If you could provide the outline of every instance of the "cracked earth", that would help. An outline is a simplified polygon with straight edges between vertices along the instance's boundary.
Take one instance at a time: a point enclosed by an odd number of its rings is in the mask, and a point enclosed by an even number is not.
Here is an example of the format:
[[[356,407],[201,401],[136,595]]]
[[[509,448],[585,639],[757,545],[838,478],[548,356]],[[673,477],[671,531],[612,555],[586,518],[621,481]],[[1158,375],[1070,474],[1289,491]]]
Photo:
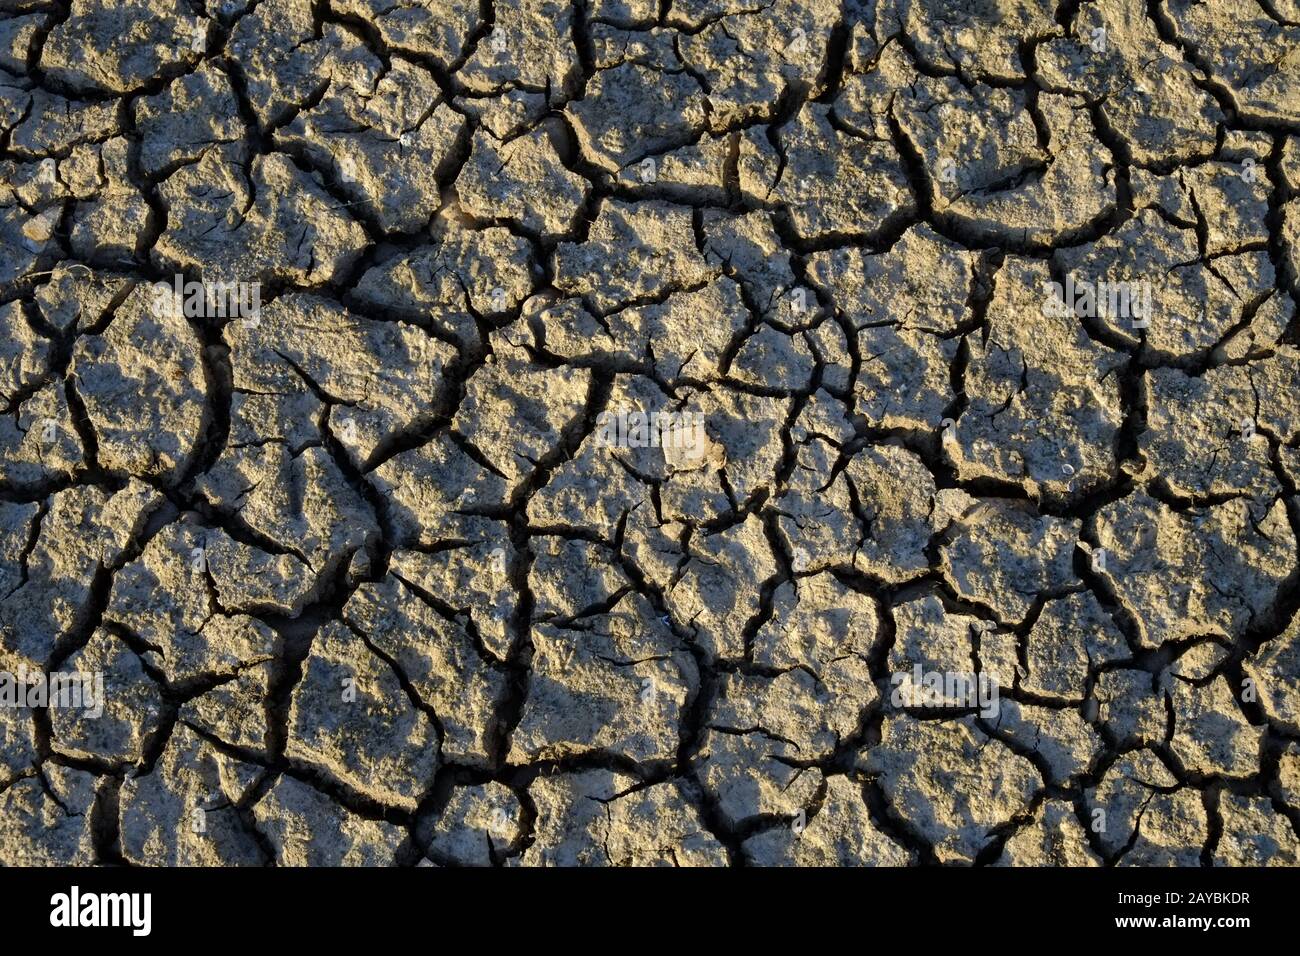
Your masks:
[[[1300,865],[1300,296],[1300,4],[1295,0],[497,0],[0,0],[0,670],[103,675],[103,714],[45,705],[0,707],[0,863],[34,865]],[[1045,310],[1043,290],[1070,277],[1148,284],[1151,316],[1145,327],[1103,309]],[[917,669],[978,675],[998,688],[997,712],[896,700],[893,677]],[[256,322],[157,307],[156,284],[183,281],[257,284]],[[702,448],[604,442],[604,416],[632,411],[699,416]]]

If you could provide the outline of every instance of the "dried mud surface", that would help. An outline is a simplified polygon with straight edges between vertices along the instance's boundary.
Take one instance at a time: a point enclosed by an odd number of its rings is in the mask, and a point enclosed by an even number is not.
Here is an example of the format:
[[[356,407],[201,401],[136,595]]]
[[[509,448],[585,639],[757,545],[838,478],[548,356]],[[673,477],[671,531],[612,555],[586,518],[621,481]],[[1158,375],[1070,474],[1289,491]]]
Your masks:
[[[1300,7],[1295,0],[589,0],[0,0],[0,671],[102,674],[104,712],[0,706],[0,863],[30,865],[1294,865],[1300,862],[1300,318]],[[256,321],[158,306],[156,285],[175,278],[257,288]],[[1148,286],[1149,323],[1097,308],[1045,309],[1044,290],[1077,278]],[[896,676],[915,671],[977,674],[999,690],[996,709],[896,697]],[[703,421],[701,448],[605,442],[607,416],[642,412]]]

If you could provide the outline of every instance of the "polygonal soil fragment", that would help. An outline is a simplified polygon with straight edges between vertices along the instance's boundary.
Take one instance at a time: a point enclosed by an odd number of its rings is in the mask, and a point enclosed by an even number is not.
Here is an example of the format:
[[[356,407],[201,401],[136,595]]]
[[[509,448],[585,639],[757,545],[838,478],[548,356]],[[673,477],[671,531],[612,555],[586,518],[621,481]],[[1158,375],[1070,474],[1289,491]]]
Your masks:
[[[742,1],[684,0],[667,10],[667,23],[683,29],[675,38],[683,60],[693,74],[703,77],[709,91],[710,118],[713,129],[731,128],[758,118],[771,118],[788,93],[818,87],[827,80],[832,32],[838,21],[839,9],[833,5],[807,3],[802,0],[777,0],[757,8]]]
[[[1283,502],[1278,500],[1261,518],[1254,515],[1248,501],[1236,499],[1214,506],[1176,510],[1140,492],[1105,507],[1097,513],[1097,542],[1106,552],[1105,568],[1099,570],[1135,618],[1143,642],[1152,648],[1175,638],[1215,633],[1234,639],[1252,622],[1267,614],[1294,568],[1296,547]]]
[[[704,253],[710,264],[720,265],[730,275],[737,279],[749,292],[749,301],[756,302],[767,318],[782,318],[801,325],[806,318],[803,313],[816,311],[816,301],[807,294],[800,297],[795,294],[796,279],[791,267],[791,253],[783,247],[773,225],[771,214],[758,211],[737,215],[717,209],[706,209],[702,217],[705,236]]]
[[[1198,501],[1237,495],[1251,500],[1253,514],[1262,518],[1280,491],[1272,466],[1268,440],[1256,431],[1256,410],[1259,399],[1249,367],[1233,365],[1209,369],[1203,376],[1190,376],[1177,369],[1153,369],[1148,374],[1147,430],[1138,437],[1139,447],[1162,482],[1177,495]]]
[[[556,0],[520,0],[495,11],[492,33],[478,42],[473,54],[457,73],[457,78],[469,89],[476,92],[487,92],[518,88],[535,91],[545,90],[553,104],[572,94],[582,71],[574,44],[573,8]]]
[[[472,0],[340,0],[332,7],[339,12],[361,17],[373,24],[387,46],[433,57],[442,69],[448,69],[465,54],[471,33],[480,21],[480,5]]]
[[[920,60],[933,69],[1015,81],[1024,77],[1026,65],[1022,62],[1021,49],[1023,41],[1047,33],[1054,26],[1050,9],[1038,4],[972,4],[955,0],[884,0],[877,14],[882,29],[900,30],[911,38]]]
[[[751,515],[742,522],[724,530],[694,537],[689,542],[689,559],[681,568],[665,598],[674,619],[694,630],[694,644],[710,657],[739,658],[745,654],[744,629],[759,610],[762,584],[777,570],[761,521],[756,515]]]
[[[259,769],[227,756],[184,725],[178,723],[159,759],[146,774],[128,776],[121,786],[118,823],[123,857],[136,866],[224,866],[261,865],[264,861],[259,845],[236,807],[252,787]]]
[[[171,297],[140,284],[118,308],[112,322],[101,334],[79,338],[71,366],[75,384],[97,441],[99,464],[110,471],[142,476],[154,476],[171,485],[187,470],[209,420],[207,388],[200,338],[184,317],[171,308]]]
[[[804,767],[798,747],[756,729],[752,732],[740,732],[705,730],[693,762],[693,774],[728,828],[734,830],[754,824],[757,818],[793,820],[798,812],[810,806],[823,784],[823,775],[817,767]]]
[[[160,74],[176,73],[197,61],[207,49],[208,21],[192,15],[192,8],[181,0],[104,2],[100,0],[73,0],[67,20],[55,26],[44,42],[40,64],[48,76],[81,91],[124,93],[138,88]]]
[[[483,784],[456,788],[435,823],[426,855],[435,862],[463,866],[488,866],[504,856],[519,835],[521,803],[510,789],[497,782]]]
[[[749,387],[772,389],[782,392],[804,392],[810,388],[815,370],[815,361],[806,336],[802,332],[791,336],[770,325],[761,324],[741,342],[730,371],[731,377]]]
[[[871,819],[863,798],[861,786],[846,776],[833,776],[826,781],[826,794],[820,807],[803,827],[788,825],[773,827],[745,840],[743,849],[748,865],[763,866],[905,866],[914,863],[914,855],[880,830]]]
[[[725,865],[727,852],[704,827],[686,785],[668,782],[637,789],[636,779],[602,769],[536,778],[528,792],[537,810],[533,842],[518,860],[523,866],[686,866]]]
[[[85,465],[85,453],[75,426],[65,387],[50,383],[41,388],[6,414],[0,415],[0,447],[4,454],[4,463],[0,471],[0,485],[20,491],[36,491],[59,479],[68,480]]]
[[[1268,716],[1293,733],[1300,732],[1300,616],[1295,616],[1284,632],[1263,645],[1256,654],[1243,660],[1243,670],[1253,684],[1251,690]]]
[[[292,453],[280,441],[228,452],[201,481],[200,488],[215,508],[237,519],[269,542],[267,548],[273,553],[290,553],[309,566],[316,578],[311,586],[328,581],[338,568],[354,558],[362,565],[369,560],[364,549],[380,537],[372,507],[359,490],[350,482],[328,450],[319,446],[307,447],[299,454]]]
[[[412,811],[431,783],[439,762],[439,733],[428,715],[412,702],[393,668],[370,650],[362,639],[340,623],[329,622],[316,634],[299,682],[294,689],[289,713],[286,755],[376,801]]]
[[[306,390],[329,402],[328,429],[357,465],[362,467],[385,443],[431,419],[440,401],[446,367],[456,356],[452,347],[405,323],[373,321],[356,315],[326,299],[307,295],[290,295],[279,298],[253,323],[233,322],[224,332],[231,351],[235,387],[249,393],[282,395]]]
[[[1081,93],[1094,103],[1138,163],[1162,165],[1203,155],[1214,149],[1216,126],[1224,120],[1212,96],[1195,83],[1204,76],[1186,63],[1180,50],[1164,41],[1140,0],[1106,0],[1081,6],[1074,20],[1074,35],[1049,40],[1037,48],[1037,62],[1041,76],[1051,88]]]
[[[235,540],[217,529],[201,527],[190,514],[153,536],[139,558],[117,571],[103,619],[146,645],[141,657],[172,690],[192,694],[178,712],[185,722],[232,745],[265,754],[268,731],[265,702],[279,645],[276,633],[258,619],[232,611],[248,610],[287,614],[298,614],[316,580],[299,561],[285,554],[272,555]]]
[[[228,612],[269,613],[296,617],[316,593],[315,578],[307,564],[294,554],[263,550],[261,541],[256,545],[247,544],[218,529],[207,529],[193,544],[202,551],[201,557],[190,552],[192,565],[200,557],[211,577],[219,604]],[[204,569],[192,566],[192,572]]]
[[[611,543],[624,516],[635,512],[648,521],[655,518],[649,478],[644,483],[638,476],[654,476],[666,470],[667,458],[675,449],[663,447],[663,441],[650,441],[649,428],[633,442],[631,434],[619,435],[620,422],[631,423],[634,415],[641,424],[655,421],[653,416],[673,411],[668,397],[654,385],[641,377],[617,376],[604,410],[597,417],[595,429],[586,436],[576,454],[551,473],[548,483],[529,499],[528,515],[534,527],[586,527]],[[697,448],[684,446],[685,458],[694,454]],[[697,434],[687,436],[703,445],[706,440]],[[626,551],[635,552],[636,544],[625,545]]]
[[[1104,749],[1103,740],[1075,710],[1033,706],[1008,699],[997,701],[997,714],[993,719],[984,719],[984,727],[1012,746],[1017,746],[1031,751],[1037,756],[1040,770],[1049,784],[1064,786],[1090,771],[1094,762]]]
[[[561,449],[561,441],[586,406],[591,373],[580,369],[546,369],[530,362],[528,352],[503,340],[494,344],[493,360],[479,369],[469,381],[464,398],[451,425],[499,475],[507,476],[512,493],[521,485],[543,460],[555,456]]]
[[[869,236],[914,213],[915,205],[900,159],[890,144],[861,138],[836,128],[829,119],[830,107],[808,103],[790,123],[775,133],[784,162],[770,143],[751,129],[741,142],[740,181],[742,193],[760,203],[783,203],[798,237],[809,240]]]
[[[234,142],[244,134],[244,127],[239,118],[237,101],[229,77],[206,61],[194,72],[177,78],[161,93],[140,98],[135,103],[135,122],[141,135],[140,164],[145,176],[155,176],[178,164],[197,161],[211,145]]]
[[[772,617],[760,626],[751,644],[754,664],[778,670],[802,669],[816,678],[816,693],[828,697],[825,715],[832,729],[842,738],[856,732],[861,713],[876,699],[877,693],[867,664],[877,634],[878,612],[875,600],[848,587],[828,573],[782,583],[772,597]]]
[[[1107,611],[1089,590],[1047,601],[1025,639],[1028,668],[1021,686],[1031,693],[1077,702],[1083,698],[1088,676],[1097,668],[1111,661],[1128,657],[1129,651],[1122,634]]]
[[[157,188],[168,213],[167,224],[152,253],[159,265],[173,264],[215,280],[249,282],[285,281],[300,285],[318,285],[342,278],[367,243],[365,231],[322,186],[317,178],[299,168],[286,154],[274,153],[246,158],[240,145],[210,148],[197,163],[180,168]]]
[[[976,278],[978,256],[939,236],[925,224],[909,228],[887,251],[870,255],[852,246],[810,256],[810,275],[858,329],[887,325],[942,334],[959,331],[970,319],[967,306]]]
[[[719,680],[707,719],[709,728],[727,732],[747,733],[756,731],[791,744],[800,760],[817,760],[827,758],[840,743],[858,729],[862,712],[875,701],[876,692],[863,667],[855,687],[830,688],[803,669],[795,668],[772,677],[726,674]]]
[[[191,519],[170,525],[153,537],[139,558],[125,566],[114,578],[105,617],[148,645],[146,657],[170,682],[184,682],[202,676],[231,677],[242,667],[269,659],[274,653],[274,634],[265,624],[245,615],[221,613],[212,562],[208,556],[208,532]]]
[[[133,290],[135,282],[123,276],[105,272],[97,272],[78,263],[57,266],[45,284],[35,289],[34,298],[41,316],[49,325],[61,333],[96,326],[120,304]]]
[[[9,584],[0,606],[0,666],[13,673],[20,665],[36,671],[44,666],[59,640],[87,623],[92,606],[96,581],[107,581],[107,569],[119,566],[149,517],[162,503],[161,495],[142,483],[133,480],[121,491],[111,496],[97,487],[74,487],[55,493],[38,506],[8,506],[3,510],[8,527],[5,572]]]
[[[1124,852],[1119,862],[1128,866],[1199,866],[1201,850],[1208,836],[1208,823],[1200,792],[1179,785],[1176,779],[1150,750],[1139,750],[1123,756],[1107,770],[1097,787],[1084,790],[1089,809],[1090,827],[1109,856]]]
[[[373,484],[385,498],[389,522],[397,539],[395,544],[429,548],[451,541],[461,540],[474,541],[495,535],[487,530],[491,525],[469,514],[479,509],[504,504],[508,483],[499,472],[482,460],[482,455],[445,432],[440,432],[428,442],[390,458],[371,473]],[[484,391],[491,398],[491,390]]]
[[[0,65],[12,73],[20,73],[25,69],[31,45],[39,29],[49,27],[49,22],[46,14],[40,11],[24,15],[11,16],[0,27]]]
[[[1286,447],[1278,449],[1285,462],[1287,454],[1294,454],[1294,447],[1300,436],[1300,419],[1293,404],[1286,396],[1293,395],[1300,386],[1300,350],[1286,345],[1278,345],[1271,355],[1249,365],[1251,386],[1259,393],[1260,400],[1255,412],[1255,419],[1259,430]],[[1244,431],[1249,435],[1249,428],[1243,425]]]
[[[560,243],[555,250],[555,285],[565,293],[581,296],[599,316],[638,300],[660,298],[666,291],[698,286],[715,273],[696,248],[689,209],[661,202],[628,203],[612,200],[604,202],[583,243]]]
[[[335,82],[347,84],[354,80],[360,83],[367,74],[365,68],[372,59],[358,40],[347,30],[337,24],[325,23],[318,34],[311,0],[283,0],[274,7],[259,5],[240,19],[231,32],[227,48],[243,82],[244,94],[251,104],[263,129],[281,125],[301,107]]]
[[[481,342],[474,315],[493,315],[517,308],[531,292],[538,267],[532,260],[528,241],[498,227],[476,230],[454,227],[438,230],[433,246],[422,246],[410,252],[380,256],[376,265],[367,271],[346,298],[372,314],[399,316],[421,324],[429,324],[435,332],[457,343],[463,349],[479,348]]]
[[[1171,20],[1176,37],[1199,54],[1199,58],[1228,89],[1243,118],[1254,123],[1282,122],[1294,124],[1300,117],[1300,108],[1297,104],[1297,78],[1300,74],[1300,31],[1293,9],[1285,25],[1270,15],[1270,8],[1240,0],[1220,0],[1207,4],[1192,3],[1187,0],[1164,0],[1161,12]]]
[[[953,78],[937,79],[922,77],[917,80],[918,92],[895,100],[892,112],[927,170],[933,208],[940,221],[950,223],[975,236],[998,243],[1054,243],[1073,238],[1113,211],[1116,200],[1111,154],[1103,148],[1083,102],[1073,97],[1042,95],[1036,100],[1036,116],[1021,91],[977,86],[969,89]]]
[[[90,263],[127,266],[142,258],[149,241],[154,216],[144,198],[130,178],[130,142],[125,138],[115,138],[91,150],[78,150],[81,170],[64,169],[81,201],[75,208],[70,225],[69,241],[74,254]]]
[[[872,577],[896,583],[920,575],[929,566],[925,551],[932,535],[943,527],[935,522],[933,503],[934,479],[917,456],[896,445],[869,446],[857,452],[842,469],[832,448],[821,442],[808,442],[801,447],[788,491],[775,501],[779,524],[791,548],[796,572],[834,565],[852,565]]]
[[[738,141],[738,132],[718,136],[704,135],[695,143],[690,143],[654,157],[646,157],[639,162],[623,168],[616,176],[618,186],[639,198],[651,199],[658,198],[695,204],[707,202],[725,203],[729,196],[727,177],[731,153]]]
[[[0,205],[0,236],[4,237],[5,257],[0,262],[0,282],[7,284],[35,270],[48,248],[51,252],[58,247],[53,241],[60,214],[59,207],[53,207],[36,216],[30,216],[21,206]]]
[[[1271,801],[1266,798],[1241,796],[1225,791],[1220,798],[1219,811],[1223,824],[1223,830],[1215,850],[1214,866],[1300,866],[1300,842],[1289,820],[1283,815],[1276,812]]]
[[[253,806],[252,811],[258,829],[275,850],[274,863],[279,866],[385,866],[393,864],[395,852],[408,837],[403,830],[383,821],[366,819],[349,811],[324,794],[289,776],[282,775],[273,788]]]
[[[1178,171],[1176,185],[1161,182],[1162,199],[1172,191],[1178,198],[1159,203],[1163,208],[1180,218],[1204,223],[1206,252],[1210,257],[1240,251],[1252,246],[1260,246],[1270,241],[1267,220],[1271,183],[1259,166],[1267,157],[1267,149],[1262,154],[1248,155],[1245,162],[1215,161]],[[1221,155],[1233,155],[1226,146]]]
[[[415,232],[421,229],[440,205],[440,182],[451,172],[465,137],[466,119],[439,100],[439,89],[430,73],[403,60],[394,60],[386,73],[378,59],[370,58],[356,83],[333,83],[322,100],[310,109],[302,112],[276,133],[276,145],[297,155],[304,155],[318,168],[326,169],[359,216],[372,216],[385,231]]]
[[[696,806],[697,796],[694,788],[682,782],[664,782],[618,796],[606,805],[609,821],[605,847],[610,864],[617,866],[721,866],[728,862],[727,850],[707,829]]]
[[[908,428],[930,431],[939,427],[953,399],[950,368],[957,355],[960,340],[942,329],[960,320],[962,312],[954,309],[954,302],[965,302],[966,287],[945,286],[947,272],[940,273],[939,288],[954,288],[959,299],[939,293],[945,304],[932,303],[929,294],[921,301],[909,296],[907,289],[885,284],[889,269],[906,268],[901,257],[861,257],[856,250],[813,256],[813,274],[819,285],[828,289],[857,332],[857,349],[862,358],[854,388],[859,410],[871,425],[883,429]],[[875,292],[865,292],[873,286],[886,294],[874,302]]]
[[[1081,522],[1036,515],[1033,510],[1008,500],[987,499],[966,511],[948,532],[949,542],[941,548],[942,569],[959,595],[993,610],[1004,623],[1018,623],[1026,617],[1037,595],[1054,593],[1075,582],[1072,563]]]
[[[505,661],[510,655],[514,636],[510,624],[519,597],[510,578],[511,568],[519,559],[502,525],[474,518],[475,534],[462,546],[426,553],[418,551],[394,551],[390,559],[390,572],[454,622],[456,628],[464,631],[466,640],[472,641],[486,660]]]
[[[695,661],[644,599],[635,594],[626,596],[610,611],[582,618],[562,627],[539,623],[533,626],[531,637],[534,650],[522,714],[512,734],[508,760],[512,764],[587,754],[616,754],[637,762],[671,760],[678,749],[680,719],[696,693],[698,678]]]
[[[22,700],[21,706],[0,708],[0,787],[8,786],[12,781],[28,773],[37,762],[38,754],[32,713]]]
[[[543,268],[533,259],[534,247],[528,240],[500,227],[472,229],[456,222],[436,220],[432,232],[435,245],[431,248],[417,250],[409,259],[412,269],[418,260],[422,268],[419,274],[433,295],[434,304],[454,305],[482,315],[494,315],[517,308],[527,298]]]
[[[1094,230],[1114,214],[1119,200],[1112,153],[1103,147],[1101,137],[1084,103],[1077,97],[1042,94],[1037,101],[1050,146],[1045,168],[970,191],[964,192],[943,210],[942,219],[987,240],[1015,245],[1022,243],[1065,243]]]
[[[1101,862],[1089,846],[1083,827],[1075,814],[1074,807],[1062,800],[1046,800],[1038,807],[1032,820],[1013,834],[1004,845],[1002,854],[993,865],[998,866],[1029,867],[1057,866],[1084,867],[1100,866]]]
[[[1121,745],[1148,745],[1165,742],[1168,736],[1167,692],[1159,677],[1145,670],[1117,669],[1099,673],[1091,700],[1086,706],[1091,707],[1094,700],[1097,719]]]
[[[208,689],[183,703],[178,710],[178,718],[201,732],[262,759],[269,759],[275,745],[268,713],[268,706],[279,661],[269,658],[240,666],[232,678],[218,680]]]
[[[1186,362],[1202,357],[1251,314],[1275,284],[1275,269],[1263,251],[1247,251],[1202,261],[1194,223],[1175,224],[1152,209],[1145,209],[1097,241],[1054,252],[1054,265],[1063,275],[1061,289],[1054,291],[1052,307],[1080,318],[1088,329],[1100,328],[1130,345],[1144,344],[1150,353],[1166,362]]]
[[[96,778],[87,772],[46,762],[38,775],[19,780],[0,793],[0,861],[6,866],[30,867],[35,866],[89,866],[95,863],[94,837],[90,818],[96,793]]]
[[[640,63],[623,63],[609,69],[601,70],[588,82],[584,98],[567,106],[582,152],[594,163],[612,172],[633,165],[643,158],[684,144],[705,125],[708,101],[696,78],[686,71],[663,72]]]
[[[1187,770],[1197,774],[1239,777],[1251,776],[1258,771],[1264,728],[1252,726],[1241,711],[1227,678],[1221,674],[1203,684],[1170,672],[1167,677],[1170,699],[1174,709],[1174,732],[1170,744],[1171,750]],[[1207,644],[1196,647],[1179,661],[1179,665],[1214,646]]]
[[[590,185],[581,177],[568,171],[562,164],[547,129],[541,128],[502,144],[482,131],[475,134],[470,159],[456,180],[462,210],[477,218],[492,220],[508,219],[545,237],[562,235],[572,230],[576,216],[586,200]]]
[[[549,536],[532,539],[531,546],[533,561],[529,571],[529,588],[534,598],[533,621],[570,622],[575,618],[597,613],[613,605],[629,586],[613,552],[604,546],[580,540]]]
[[[991,478],[1020,484],[1029,495],[1049,502],[1078,500],[1115,476],[1115,441],[1123,420],[1118,377],[1125,360],[1122,354],[1092,342],[1077,319],[1041,307],[1052,279],[1043,264],[1012,257],[996,275],[985,335],[972,335],[964,388],[969,402],[943,446],[963,479]]]
[[[24,92],[22,104],[12,104],[15,108],[6,125],[12,127],[11,148],[20,154],[34,157],[63,152],[80,143],[102,141],[120,131],[120,113],[118,105],[112,101],[84,103],[38,89],[28,94]]]
[[[712,380],[724,374],[733,345],[752,320],[738,286],[730,278],[720,277],[698,290],[673,292],[663,302],[623,309],[605,317],[604,328],[592,341],[583,342],[584,350],[599,349],[607,336],[609,356],[644,365],[657,376],[670,382]],[[570,353],[575,331],[563,326],[555,328],[547,321],[553,313],[547,312],[542,315],[547,344],[560,354]]]
[[[359,587],[342,610],[345,622],[368,639],[371,645],[390,660],[423,702],[437,716],[443,757],[449,761],[474,765],[488,764],[499,710],[506,696],[506,679],[482,655],[464,628],[436,611],[391,573],[383,582]]]
[[[158,730],[163,706],[161,690],[147,675],[140,659],[124,641],[102,629],[97,629],[85,646],[64,660],[57,669],[68,692],[66,701],[52,682],[49,715],[53,745],[60,751],[76,757],[98,759],[117,764],[131,764],[141,760],[149,737]]]
[[[33,390],[45,377],[50,370],[51,343],[38,335],[25,318],[20,303],[14,302],[0,307],[0,359],[0,401],[8,408],[21,401],[23,393]]]
[[[995,828],[1028,809],[1033,795],[1043,784],[1032,764],[985,734],[968,718],[942,722],[916,720],[908,716],[886,717],[880,743],[859,757],[863,768],[877,777],[892,810],[931,845],[941,863],[970,863],[993,840]]]
[[[790,400],[782,398],[760,396],[725,388],[693,393],[680,410],[688,422],[703,422],[704,438],[687,454],[685,447],[664,457],[670,476],[661,488],[663,517],[694,522],[702,515],[723,514],[755,501],[770,488],[784,449],[782,433],[790,418]],[[692,426],[689,433],[698,437],[699,431]]]
[[[975,676],[974,641],[986,626],[985,622],[973,616],[948,611],[937,595],[931,593],[912,600],[896,603],[891,610],[895,631],[895,640],[888,657],[891,688],[890,701],[891,707],[929,706],[973,707],[979,702],[966,699],[963,685],[953,684],[949,695],[947,683],[940,694],[923,695],[925,676],[932,673]],[[917,684],[918,669],[923,683]],[[991,712],[985,716],[997,716]]]

